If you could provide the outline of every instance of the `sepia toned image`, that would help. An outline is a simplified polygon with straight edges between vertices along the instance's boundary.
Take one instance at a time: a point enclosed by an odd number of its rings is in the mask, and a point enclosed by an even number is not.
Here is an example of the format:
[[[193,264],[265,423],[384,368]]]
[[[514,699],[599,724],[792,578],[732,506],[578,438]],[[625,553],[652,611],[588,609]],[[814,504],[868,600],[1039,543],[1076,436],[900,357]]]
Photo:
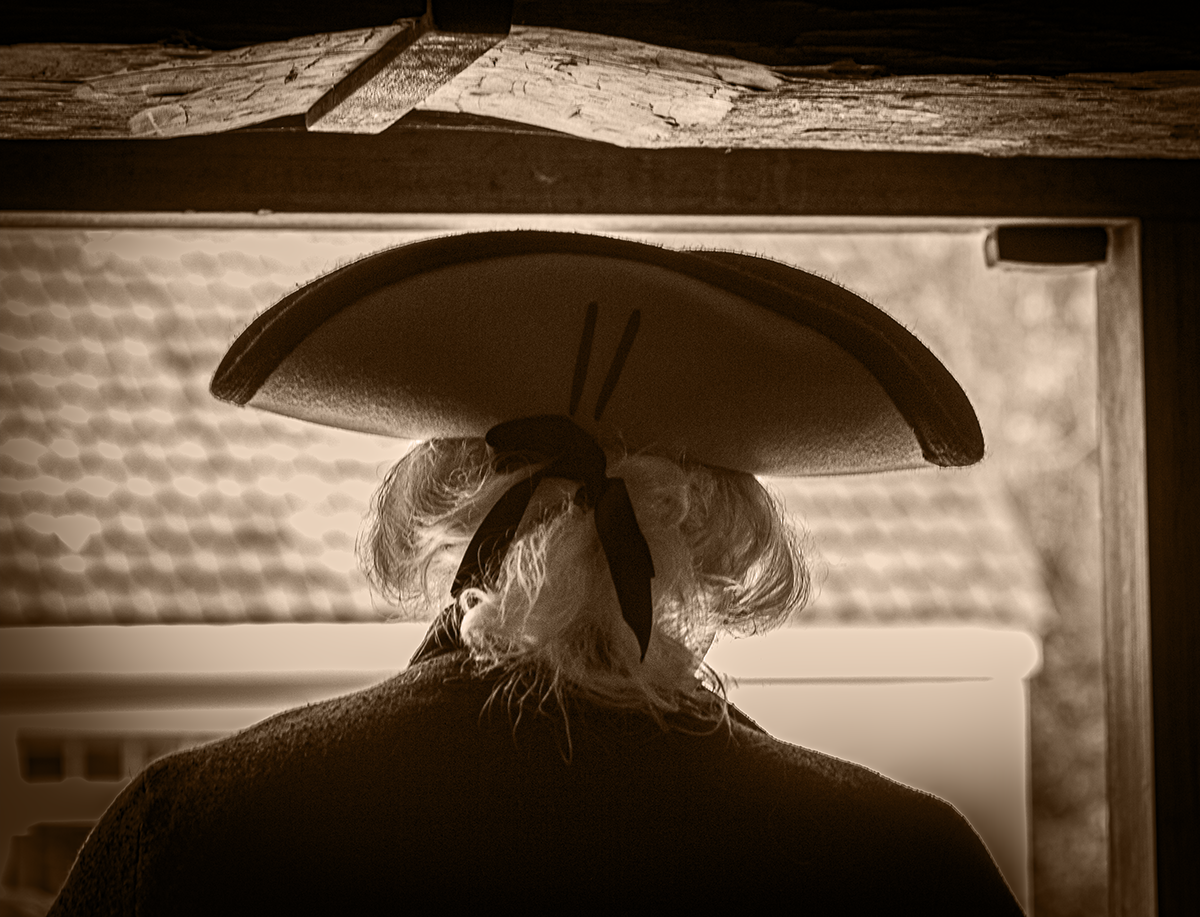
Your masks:
[[[0,916],[356,912],[523,903],[548,908],[1167,917],[1200,911],[1200,728],[1199,427],[1200,53],[1174,11],[1007,2],[957,6],[873,2],[450,0],[85,5],[54,0],[6,12],[0,60]]]
[[[165,754],[255,722],[277,705],[339,693],[305,627],[332,645],[331,624],[364,631],[342,649],[340,678],[401,668],[426,626],[370,589],[356,561],[356,539],[383,473],[409,444],[221,405],[206,390],[227,339],[295,286],[373,251],[416,240],[426,233],[42,230],[5,234],[6,378],[16,410],[6,419],[6,624],[43,639],[33,671],[60,684],[16,701],[6,734],[19,753],[5,793],[14,799],[9,862],[82,842],[81,832],[140,767]],[[804,267],[869,294],[925,339],[962,381],[981,414],[989,455],[977,470],[766,479],[807,544],[816,584],[809,604],[772,633],[716,646],[708,659],[726,679],[730,698],[777,737],[861,763],[949,800],[972,821],[1026,907],[1034,891],[1102,902],[1105,888],[1102,706],[1099,673],[1098,497],[1096,492],[1094,270],[1086,267],[1046,274],[987,266],[984,232],[913,234],[657,232],[621,233],[675,248],[746,251]],[[72,649],[86,655],[106,649],[113,670],[84,684],[67,666]],[[255,649],[296,661],[273,678],[252,659]],[[1076,638],[1045,667],[1063,633]],[[249,668],[229,665],[233,654],[250,656]],[[75,851],[60,852],[60,871]]]

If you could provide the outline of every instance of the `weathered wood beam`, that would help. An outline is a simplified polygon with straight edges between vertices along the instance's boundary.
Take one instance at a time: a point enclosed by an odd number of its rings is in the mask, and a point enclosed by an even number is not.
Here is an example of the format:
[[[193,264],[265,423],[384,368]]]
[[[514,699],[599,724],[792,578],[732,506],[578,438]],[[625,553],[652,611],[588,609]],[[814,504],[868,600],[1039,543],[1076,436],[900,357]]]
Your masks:
[[[344,108],[350,108],[347,104],[364,86],[376,79],[381,72],[394,64],[396,58],[407,51],[432,28],[432,20],[428,13],[420,18],[407,20],[396,24],[404,26],[378,49],[358,62],[354,68],[328,89],[305,112],[305,125],[308,130],[320,129],[323,121],[327,129],[337,129],[329,126],[335,121],[335,113]]]
[[[502,32],[484,33],[439,30],[431,11],[395,36],[382,48],[363,61],[349,74],[327,91],[306,113],[305,125],[311,131],[375,134],[386,129],[468,67],[507,35],[507,21]]]
[[[916,76],[876,78],[824,67],[805,74],[782,71],[732,58],[668,49],[625,39],[545,28],[514,28],[512,35],[422,104],[421,109],[489,115],[628,147],[800,148],[948,152],[1000,155],[1200,158],[1200,72],[1084,75],[1069,77]]]
[[[531,124],[584,138],[635,148],[726,146],[731,144],[707,143],[747,90],[770,91],[782,87],[784,80],[767,67],[730,58],[682,51],[606,36],[544,28],[515,28],[509,38],[417,107],[423,110],[474,114]]]
[[[306,37],[227,51],[209,51],[162,46],[24,45],[0,48],[0,137],[90,138],[191,136],[232,130],[282,116],[302,114],[358,64],[412,24],[409,20],[390,26]]]
[[[22,178],[0,183],[0,210],[394,213],[556,213],[1038,217],[1189,216],[1200,202],[1200,160],[1037,159],[970,155],[796,150],[629,150],[529,128],[516,132],[473,119],[460,130],[429,122],[442,117],[416,111],[379,136],[320,134],[258,129],[155,143],[140,141],[0,141],[0,174]]]
[[[663,48],[631,40],[555,29],[514,27],[512,33],[416,107],[424,110],[487,116],[632,148],[819,149],[974,153],[999,156],[1200,158],[1200,73],[1091,74],[1063,77],[915,76],[877,77],[853,67],[781,70],[732,58]],[[405,26],[308,38],[228,52],[182,52],[159,48],[165,59],[147,66],[155,52],[144,47],[127,50],[127,64],[116,49],[72,48],[63,58],[74,66],[53,63],[60,50],[27,46],[0,51],[0,137],[91,137],[174,136],[217,132],[303,111]],[[423,91],[445,77],[447,67],[404,52],[348,103],[345,125],[389,123]],[[463,37],[450,37],[440,51],[459,62],[479,49]],[[86,74],[82,68],[123,64],[119,72]]]

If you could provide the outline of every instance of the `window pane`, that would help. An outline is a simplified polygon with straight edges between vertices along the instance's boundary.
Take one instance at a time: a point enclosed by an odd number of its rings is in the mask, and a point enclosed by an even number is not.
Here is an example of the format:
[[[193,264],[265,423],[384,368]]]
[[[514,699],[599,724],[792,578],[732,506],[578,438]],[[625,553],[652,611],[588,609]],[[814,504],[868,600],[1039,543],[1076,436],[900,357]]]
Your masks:
[[[0,233],[0,399],[0,625],[374,621],[397,612],[371,595],[354,561],[355,536],[379,475],[407,444],[327,429],[217,403],[207,394],[208,379],[230,341],[257,313],[300,284],[361,254],[437,232],[196,231],[182,230],[10,230]],[[978,469],[774,483],[810,534],[823,588],[796,628],[975,625],[1027,632],[1042,643],[1043,667],[1031,685],[1033,887],[1039,913],[1097,913],[1105,908],[1105,826],[1095,399],[1094,278],[1091,272],[1025,273],[986,269],[982,234],[620,233],[667,244],[734,248],[788,261],[837,280],[888,310],[924,340],[964,384],[980,415],[990,450]],[[23,756],[27,780],[61,780],[62,750]],[[85,772],[106,775],[113,759],[87,753]]]

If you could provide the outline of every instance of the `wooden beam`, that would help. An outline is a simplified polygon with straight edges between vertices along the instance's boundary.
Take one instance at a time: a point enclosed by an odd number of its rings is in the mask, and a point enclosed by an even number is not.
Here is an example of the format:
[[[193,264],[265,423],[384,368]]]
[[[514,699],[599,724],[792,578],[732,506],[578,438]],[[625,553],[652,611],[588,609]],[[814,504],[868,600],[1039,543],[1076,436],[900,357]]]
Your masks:
[[[1105,218],[1141,215],[1175,219],[1196,211],[1200,197],[1200,162],[1164,160],[1034,159],[903,153],[845,153],[815,150],[629,150],[547,133],[513,133],[476,120],[455,129],[428,125],[429,115],[414,113],[383,134],[368,136],[257,130],[152,143],[141,141],[0,141],[0,173],[24,178],[0,183],[0,210],[394,213],[620,213],[881,216],[1077,217]]]
[[[310,119],[320,130],[383,130],[427,91],[442,86],[417,107],[424,110],[485,116],[632,148],[821,149],[972,153],[1005,156],[1200,158],[1200,72],[1084,75],[1064,77],[924,76],[877,77],[856,67],[782,71],[733,58],[665,48],[626,39],[546,28],[514,28],[513,33],[448,82],[447,78],[494,40],[486,36],[430,34],[409,47],[343,103],[341,115]],[[115,48],[102,55],[79,47],[65,49],[74,69],[47,63],[60,57],[60,49],[40,46],[4,50],[0,62],[0,136],[65,138],[192,135],[227,130],[304,110],[386,42],[403,44],[412,22],[368,32],[321,36],[227,52],[191,54],[147,66],[151,51],[135,47],[120,72],[87,74],[81,68],[122,62]]]
[[[677,50],[595,34],[523,27],[419,106],[427,110],[474,113],[534,125],[627,147],[802,148],[980,153],[990,155],[1200,158],[1200,72],[1084,75],[1069,77],[924,76],[888,77],[862,76],[858,69],[816,68],[808,73],[786,72],[732,58]]]
[[[305,123],[308,130],[331,132],[375,134],[386,129],[472,64],[504,38],[508,31],[491,33],[441,31],[436,25],[431,11],[407,30],[397,35],[324,94],[306,113]]]
[[[305,113],[325,92],[396,35],[412,26],[406,21],[397,25],[306,37],[229,51],[183,49],[158,45],[118,47],[25,45],[0,49],[0,137],[94,138],[115,137],[163,138],[218,133],[280,117]]]
[[[398,56],[410,49],[432,26],[431,17],[427,14],[421,18],[407,20],[399,31],[377,50],[360,60],[354,68],[326,91],[305,113],[305,125],[310,131],[324,121],[328,123],[335,111],[345,106],[348,100],[364,86],[377,78],[380,72],[390,67]]]
[[[1200,476],[1200,241],[1200,221],[1192,220],[1143,220],[1141,244],[1143,320],[1145,355],[1146,437],[1151,664],[1153,685],[1155,805],[1158,905],[1161,915],[1200,914],[1200,872],[1196,868],[1196,853],[1200,848]]]
[[[1152,917],[1156,912],[1154,745],[1149,575],[1142,296],[1138,225],[1130,223],[1113,229],[1108,262],[1099,269],[1097,282],[1098,434],[1101,469],[1101,517],[1104,582],[1103,653],[1106,706],[1106,773],[1108,789],[1109,907],[1110,917]]]
[[[519,28],[473,66],[418,106],[423,110],[474,114],[543,127],[584,138],[637,148],[731,146],[709,141],[746,90],[767,91],[779,89],[785,81],[768,67],[731,58],[686,52],[602,35],[541,28]],[[768,142],[761,146],[787,146]]]

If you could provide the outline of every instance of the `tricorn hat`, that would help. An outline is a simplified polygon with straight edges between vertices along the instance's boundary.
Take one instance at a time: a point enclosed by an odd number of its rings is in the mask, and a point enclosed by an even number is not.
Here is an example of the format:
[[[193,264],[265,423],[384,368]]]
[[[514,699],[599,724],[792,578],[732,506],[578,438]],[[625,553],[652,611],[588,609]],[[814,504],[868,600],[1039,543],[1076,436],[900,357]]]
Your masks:
[[[560,232],[504,231],[462,234],[404,245],[353,262],[299,288],[257,318],[236,340],[213,377],[212,392],[220,399],[333,426],[409,439],[481,436],[500,423],[537,415],[567,415],[592,436],[712,465],[759,474],[789,476],[867,472],[922,466],[964,466],[979,461],[985,446],[972,405],[950,373],[919,340],[882,311],[835,283],[775,261],[725,251],[681,251],[610,237]]]

